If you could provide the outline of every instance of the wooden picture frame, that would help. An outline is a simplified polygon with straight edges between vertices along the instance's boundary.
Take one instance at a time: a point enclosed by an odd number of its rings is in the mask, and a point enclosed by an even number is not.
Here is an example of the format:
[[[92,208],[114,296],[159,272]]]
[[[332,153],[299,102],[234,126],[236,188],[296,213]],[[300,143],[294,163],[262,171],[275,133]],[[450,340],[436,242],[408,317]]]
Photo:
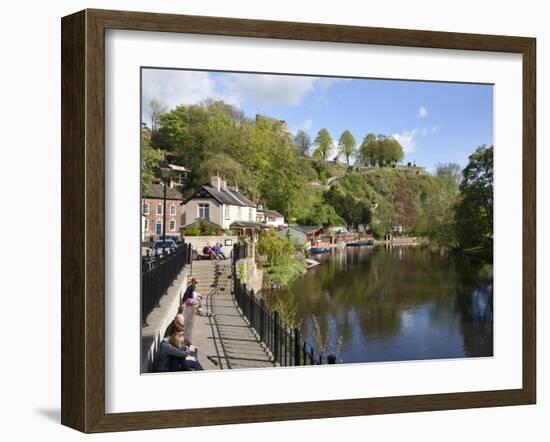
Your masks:
[[[302,23],[98,10],[85,10],[62,18],[62,403],[61,420],[63,424],[84,432],[99,432],[332,417],[528,404],[535,404],[536,396],[536,142],[536,40],[532,38]],[[292,403],[110,414],[105,412],[105,211],[105,33],[107,29],[151,31],[346,43],[500,52],[521,54],[523,69],[523,324],[523,386],[517,389]]]

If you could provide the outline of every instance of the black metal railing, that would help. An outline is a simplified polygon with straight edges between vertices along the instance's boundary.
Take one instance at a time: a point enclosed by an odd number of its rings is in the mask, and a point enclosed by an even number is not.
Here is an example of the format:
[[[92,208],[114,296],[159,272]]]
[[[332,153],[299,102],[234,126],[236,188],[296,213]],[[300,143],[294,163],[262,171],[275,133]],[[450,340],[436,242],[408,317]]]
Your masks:
[[[236,272],[236,262],[242,254],[241,245],[235,245],[233,252],[233,276],[235,301],[250,325],[256,332],[260,339],[271,351],[274,361],[282,366],[292,366],[336,364],[336,355],[323,356],[302,338],[300,328],[296,327],[292,328],[285,324],[277,310],[270,311],[263,299],[258,299],[253,290],[248,290],[245,284],[241,283]]]
[[[152,312],[154,308],[159,306],[160,299],[174,282],[185,266],[191,264],[191,245],[185,243],[171,253],[163,256],[152,259],[142,258],[141,283],[141,307],[142,325],[147,326],[146,318]]]
[[[233,264],[235,264],[237,260],[243,259],[249,257],[250,247],[250,246],[246,241],[245,243],[238,244],[240,243],[234,244],[233,249],[232,255],[233,259]]]

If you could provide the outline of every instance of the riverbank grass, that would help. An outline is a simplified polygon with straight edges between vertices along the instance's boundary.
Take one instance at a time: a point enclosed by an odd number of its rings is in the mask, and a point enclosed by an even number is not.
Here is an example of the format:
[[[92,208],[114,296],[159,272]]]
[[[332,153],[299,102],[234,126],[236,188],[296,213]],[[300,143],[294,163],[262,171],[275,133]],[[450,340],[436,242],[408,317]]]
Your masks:
[[[264,268],[264,285],[267,285],[268,287],[275,286],[281,287],[286,286],[299,276],[306,272],[307,266],[303,259],[291,257],[284,257],[286,258],[281,258],[274,261],[273,265],[266,265]]]

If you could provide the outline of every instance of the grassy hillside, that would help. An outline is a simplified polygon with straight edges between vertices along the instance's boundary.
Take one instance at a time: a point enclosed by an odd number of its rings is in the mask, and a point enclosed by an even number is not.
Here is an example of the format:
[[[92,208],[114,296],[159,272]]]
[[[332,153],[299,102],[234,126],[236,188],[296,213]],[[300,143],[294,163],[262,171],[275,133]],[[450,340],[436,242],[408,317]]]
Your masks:
[[[363,208],[363,212],[369,214],[367,221],[373,229],[375,234],[382,235],[392,231],[393,226],[402,226],[406,233],[424,234],[425,213],[445,188],[443,181],[418,168],[401,168],[383,167],[349,172],[334,182],[326,196],[328,201],[335,206],[337,213],[359,224],[360,216],[354,217],[354,213],[345,213],[351,211],[350,206]]]

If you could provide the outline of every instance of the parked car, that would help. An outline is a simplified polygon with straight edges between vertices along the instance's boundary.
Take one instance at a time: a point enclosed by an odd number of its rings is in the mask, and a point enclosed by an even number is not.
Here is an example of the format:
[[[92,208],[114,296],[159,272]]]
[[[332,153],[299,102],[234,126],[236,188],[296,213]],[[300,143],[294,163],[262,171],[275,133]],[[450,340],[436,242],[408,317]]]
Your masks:
[[[165,241],[161,240],[156,241],[153,245],[153,253],[155,256],[159,256],[172,253],[174,251],[178,248],[178,246],[174,240],[170,239],[166,239]]]

